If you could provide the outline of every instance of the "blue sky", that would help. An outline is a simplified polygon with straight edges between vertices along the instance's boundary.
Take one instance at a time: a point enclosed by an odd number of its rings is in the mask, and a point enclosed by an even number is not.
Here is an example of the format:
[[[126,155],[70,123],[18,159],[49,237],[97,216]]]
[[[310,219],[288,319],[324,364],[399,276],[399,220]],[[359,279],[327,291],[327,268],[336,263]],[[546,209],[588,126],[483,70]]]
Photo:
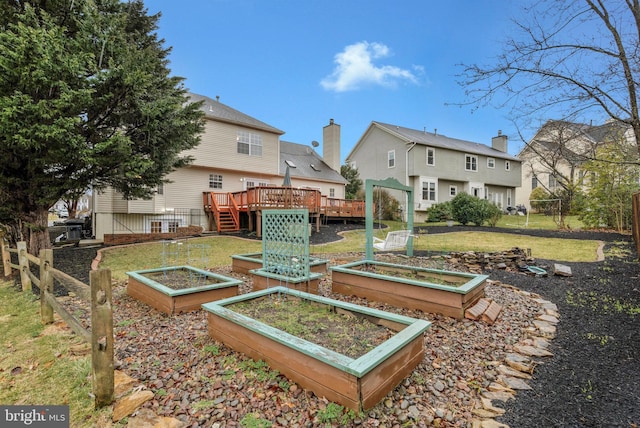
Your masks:
[[[373,120],[441,134],[488,145],[499,130],[510,137],[509,152],[516,155],[522,146],[506,110],[486,106],[475,111],[469,106],[446,105],[465,102],[464,88],[457,84],[460,64],[489,63],[501,52],[500,42],[505,38],[513,15],[518,12],[515,1],[507,0],[338,0],[144,0],[150,14],[161,12],[158,33],[172,49],[170,60],[171,74],[186,78],[185,85],[190,91],[214,98],[219,95],[221,102],[285,132],[281,140],[310,145],[315,140],[322,143],[322,129],[332,117],[341,127],[341,160],[343,160]]]

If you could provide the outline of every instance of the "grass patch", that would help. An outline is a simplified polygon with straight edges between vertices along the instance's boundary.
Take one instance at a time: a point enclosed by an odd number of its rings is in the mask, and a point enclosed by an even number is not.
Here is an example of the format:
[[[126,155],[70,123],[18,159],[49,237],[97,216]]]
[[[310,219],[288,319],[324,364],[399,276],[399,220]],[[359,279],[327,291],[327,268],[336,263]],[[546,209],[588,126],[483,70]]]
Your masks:
[[[599,242],[594,240],[581,240],[524,236],[518,234],[465,231],[429,235],[428,232],[414,240],[414,250],[419,250],[437,252],[468,251],[491,252],[507,250],[513,247],[527,248],[532,250],[532,257],[559,261],[588,262],[596,261]],[[365,252],[366,235],[364,230],[344,232],[345,240],[332,244],[312,246],[311,251],[314,256],[329,253],[354,252]],[[389,230],[376,230],[375,235],[383,238]]]
[[[164,266],[187,265],[202,269],[213,267],[227,266],[231,264],[231,256],[235,254],[258,252],[262,251],[262,242],[230,237],[215,237],[194,238],[180,241],[182,244],[174,248],[159,242],[111,248],[102,252],[103,257],[99,267],[111,270],[113,280],[124,280],[128,277],[125,272],[148,269],[152,269]]]
[[[181,246],[170,248],[161,242],[150,243],[120,247],[103,250],[103,256],[100,267],[110,269],[114,280],[125,280],[127,271],[149,269],[173,265],[189,265],[201,269],[230,266],[232,255],[262,252],[262,242],[224,236],[194,238],[180,241]],[[533,237],[504,233],[474,232],[455,232],[429,236],[428,227],[434,225],[445,225],[445,223],[416,223],[414,227],[424,229],[427,233],[414,241],[414,249],[440,252],[445,251],[482,251],[489,252],[506,250],[514,247],[531,248],[533,257],[563,261],[595,261],[598,242],[594,241]],[[310,255],[321,257],[326,253],[365,252],[366,235],[363,223],[362,229],[345,232],[343,241],[320,245],[310,245]],[[552,217],[533,213],[529,218],[530,229],[559,229]],[[524,216],[503,216],[497,227],[526,229],[523,225],[526,220]],[[406,223],[395,221],[385,221],[386,229],[374,228],[375,237],[384,238],[389,231],[406,228]],[[566,221],[579,222],[570,216]],[[522,224],[518,224],[517,219],[522,220]]]
[[[40,405],[70,405],[71,426],[86,427],[106,425],[110,419],[111,408],[95,411],[93,398],[89,395],[92,391],[91,378],[91,355],[75,356],[70,352],[71,347],[83,343],[80,339],[68,330],[57,329],[56,326],[42,326],[40,315],[40,302],[29,292],[18,291],[10,281],[0,281],[0,317],[3,326],[2,339],[0,345],[0,403],[7,404]]]
[[[593,240],[583,240],[535,237],[504,233],[476,232],[454,232],[443,234],[427,235],[414,241],[414,249],[418,250],[439,251],[449,252],[454,251],[470,251],[493,252],[506,250],[515,247],[531,249],[531,255],[536,258],[576,262],[592,262],[597,260],[597,249],[600,242]]]

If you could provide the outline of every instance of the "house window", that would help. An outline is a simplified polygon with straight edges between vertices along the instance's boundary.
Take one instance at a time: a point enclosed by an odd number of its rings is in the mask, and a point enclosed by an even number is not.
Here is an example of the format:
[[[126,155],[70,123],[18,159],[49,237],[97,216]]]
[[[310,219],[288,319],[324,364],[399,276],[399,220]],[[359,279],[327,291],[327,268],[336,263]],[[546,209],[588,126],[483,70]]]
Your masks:
[[[160,183],[157,187],[156,192],[158,195],[163,195],[164,193],[164,183]]]
[[[395,166],[395,150],[392,150],[388,151],[388,168],[394,168]]]
[[[534,189],[538,187],[538,180],[537,176],[533,175],[531,181],[531,188]]]
[[[510,171],[511,167],[510,169],[510,161],[506,160],[505,163],[505,169],[506,171]]]
[[[223,180],[222,175],[216,174],[210,174],[209,177],[209,188],[218,189],[222,189],[222,182]]]
[[[507,189],[507,206],[512,206],[512,189]]]
[[[455,197],[457,194],[457,186],[450,186],[449,188],[449,192],[451,197]]]
[[[261,135],[248,132],[244,131],[237,131],[237,153],[244,154],[251,156],[262,156],[262,144]]]
[[[162,231],[162,222],[160,221],[151,221],[150,224],[150,233],[161,233]]]
[[[467,154],[466,156],[465,154],[465,170],[468,171],[477,171],[478,169],[478,159],[476,155],[471,155]]]
[[[246,190],[250,188],[257,187],[263,187],[268,186],[271,184],[267,181],[262,181],[259,179],[248,178],[244,178],[244,181],[243,190]]]
[[[430,166],[435,166],[435,149],[433,148],[427,148],[426,151],[426,164]]]
[[[487,168],[493,169],[494,167],[495,169],[495,158],[487,158]]]
[[[329,197],[331,198],[335,198],[335,188],[330,188],[329,191]]]
[[[177,221],[169,221],[168,224],[168,231],[169,233],[173,233],[177,232],[177,228],[179,227],[179,222]]]
[[[552,189],[558,187],[558,183],[556,178],[555,176],[550,174],[549,177],[549,188]]]
[[[434,181],[423,181],[422,184],[422,200],[436,202],[436,182]]]

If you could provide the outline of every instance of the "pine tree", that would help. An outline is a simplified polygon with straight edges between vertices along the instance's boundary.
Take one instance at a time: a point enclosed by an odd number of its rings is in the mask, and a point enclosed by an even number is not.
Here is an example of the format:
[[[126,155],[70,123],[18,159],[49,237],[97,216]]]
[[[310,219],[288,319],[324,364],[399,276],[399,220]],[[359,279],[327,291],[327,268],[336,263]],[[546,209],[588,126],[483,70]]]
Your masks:
[[[94,0],[19,1],[11,0],[0,5],[0,215],[0,222],[19,228],[32,254],[50,245],[46,233],[48,208],[66,195],[76,194],[91,187],[95,192],[110,186],[128,198],[149,198],[171,170],[187,165],[192,159],[179,155],[185,150],[197,146],[203,126],[199,104],[189,103],[181,77],[171,77],[167,58],[170,50],[163,47],[155,32],[160,15],[148,16],[142,1]]]

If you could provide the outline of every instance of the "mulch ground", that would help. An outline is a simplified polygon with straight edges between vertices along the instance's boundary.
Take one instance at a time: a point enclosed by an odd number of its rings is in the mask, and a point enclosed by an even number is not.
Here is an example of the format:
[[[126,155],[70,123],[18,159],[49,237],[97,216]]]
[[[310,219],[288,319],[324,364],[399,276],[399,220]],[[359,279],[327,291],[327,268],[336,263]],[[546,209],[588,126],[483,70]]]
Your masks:
[[[570,231],[564,232],[520,229],[507,232],[528,235],[600,240],[605,242],[606,259],[600,262],[586,263],[561,263],[571,268],[573,277],[552,276],[538,277],[498,270],[489,272],[490,278],[540,295],[558,306],[561,317],[556,338],[551,341],[551,351],[555,356],[537,367],[530,382],[531,390],[518,392],[516,399],[503,404],[507,412],[496,420],[514,427],[618,427],[636,428],[640,422],[640,372],[638,368],[640,348],[640,264],[630,236],[615,233]],[[54,250],[54,266],[88,283],[88,270],[98,248],[63,248]],[[312,245],[338,239],[337,231],[363,227],[363,225],[323,225],[320,233],[314,233],[311,239]],[[496,232],[504,230],[473,227],[461,227],[427,227],[429,234],[465,230],[488,230]],[[551,267],[555,261],[536,259],[538,266]],[[410,420],[407,426],[424,426],[421,422],[412,425]],[[444,418],[439,426],[449,426]],[[189,391],[185,391],[185,400],[189,401]]]

